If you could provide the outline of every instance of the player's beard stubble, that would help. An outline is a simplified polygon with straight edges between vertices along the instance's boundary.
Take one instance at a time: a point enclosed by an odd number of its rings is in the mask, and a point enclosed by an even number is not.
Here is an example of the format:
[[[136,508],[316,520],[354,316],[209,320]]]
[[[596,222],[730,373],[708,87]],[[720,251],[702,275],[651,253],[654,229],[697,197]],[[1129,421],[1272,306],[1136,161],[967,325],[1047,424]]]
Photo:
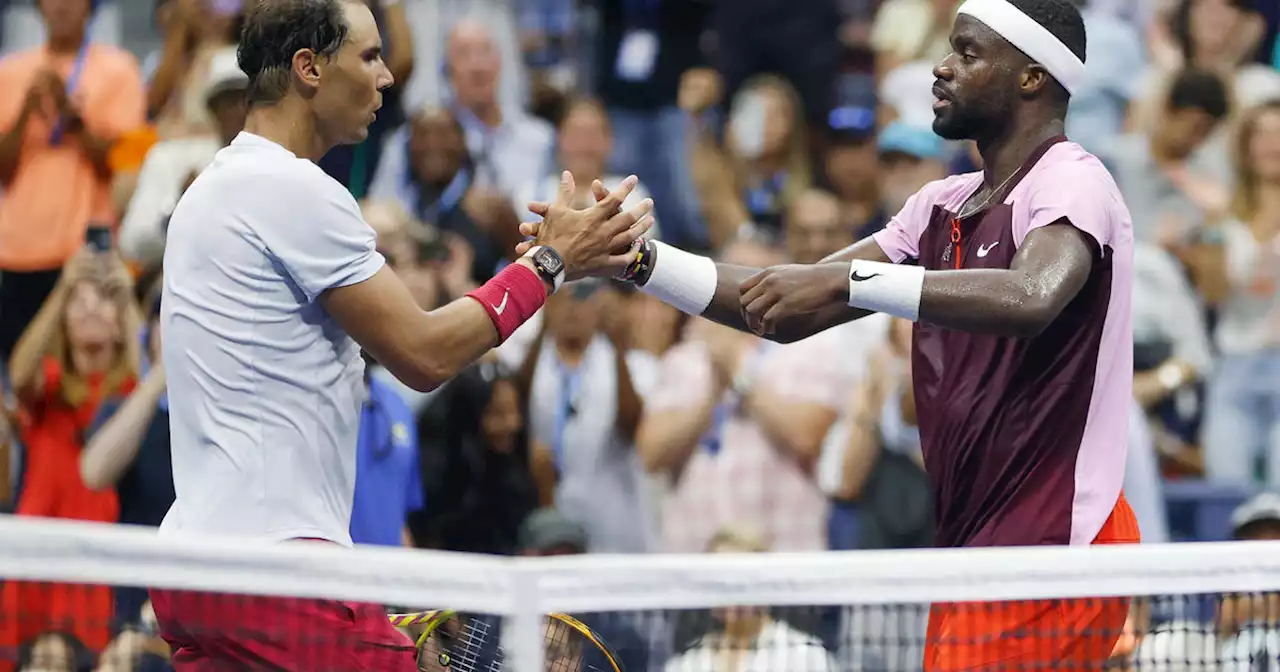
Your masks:
[[[1002,97],[985,94],[970,96],[954,91],[947,106],[934,109],[934,119],[931,129],[941,138],[952,141],[965,140],[982,140],[998,136],[1007,131],[1000,126],[1006,126],[1011,116],[1012,104]]]

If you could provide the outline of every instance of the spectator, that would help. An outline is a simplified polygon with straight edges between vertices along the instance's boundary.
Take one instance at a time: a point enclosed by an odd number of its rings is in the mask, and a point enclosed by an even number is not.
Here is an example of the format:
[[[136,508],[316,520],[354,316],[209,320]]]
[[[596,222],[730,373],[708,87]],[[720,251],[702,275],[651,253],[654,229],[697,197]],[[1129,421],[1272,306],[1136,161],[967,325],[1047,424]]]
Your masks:
[[[823,437],[835,419],[846,392],[844,371],[831,363],[842,361],[839,339],[819,339],[779,346],[702,319],[690,321],[686,341],[670,349],[662,359],[657,388],[663,392],[648,399],[636,444],[647,470],[669,482],[672,489],[663,505],[662,526],[665,549],[677,552],[698,552],[725,525],[752,525],[760,528],[780,551],[825,550],[827,501],[812,477]],[[743,238],[726,248],[725,261],[762,268],[786,260],[780,251]]]
[[[903,64],[914,61],[938,63],[951,51],[949,39],[951,26],[959,3],[955,0],[886,0],[877,12],[871,31],[871,45],[876,53],[876,70],[882,75],[891,71]]]
[[[350,530],[353,544],[414,547],[414,539],[407,523],[408,517],[425,506],[418,449],[418,426],[410,408],[392,387],[372,378],[368,366],[365,377],[367,397],[362,406],[356,454],[356,479]],[[372,359],[366,352],[366,360]]]
[[[577,58],[579,23],[587,23],[579,17],[576,0],[524,0],[515,7],[519,27],[521,52],[530,77],[530,109],[533,115],[554,124],[562,115],[562,105],[566,96],[580,81]]]
[[[1280,100],[1264,104],[1245,114],[1236,145],[1236,186],[1231,219],[1223,224],[1225,263],[1221,263],[1227,288],[1215,332],[1215,341],[1222,355],[1210,384],[1203,438],[1207,477],[1220,482],[1244,484],[1254,482],[1258,460],[1265,461],[1265,481],[1270,488],[1280,487],[1280,419],[1273,410],[1280,407],[1280,283]]]
[[[879,205],[881,182],[879,175],[876,146],[876,110],[878,102],[874,90],[863,92],[859,100],[850,100],[837,117],[832,119],[833,124],[828,136],[824,165],[826,179],[840,201],[840,219],[849,232],[858,232],[857,237],[861,238],[863,232],[878,230],[887,220]]]
[[[537,507],[538,494],[529,467],[528,434],[519,386],[492,361],[475,365],[446,384],[419,418],[423,481],[428,497],[425,511],[411,518],[411,529],[419,545],[446,550],[507,555],[517,552],[517,532],[527,515]]]
[[[212,160],[218,151],[229,144],[243,130],[247,110],[245,96],[248,86],[248,78],[238,66],[235,47],[225,47],[210,57],[202,94],[217,134],[173,138],[161,141],[149,150],[137,179],[137,187],[130,200],[119,231],[119,243],[122,254],[128,259],[145,267],[158,267],[162,259],[168,218],[185,189]]]
[[[477,185],[475,164],[467,147],[464,132],[453,113],[443,108],[432,108],[422,111],[409,125],[388,139],[389,146],[382,156],[391,158],[382,162],[370,190],[372,201],[397,201],[409,215],[444,232],[461,237],[472,250],[470,275],[473,281],[479,283],[489,279],[509,255],[518,234],[518,220],[509,201]],[[397,148],[403,150],[397,160]]]
[[[552,150],[553,132],[547,123],[528,116],[519,107],[505,107],[499,103],[498,85],[503,63],[490,31],[483,24],[464,20],[455,26],[449,36],[446,67],[454,97],[449,108],[465,130],[466,145],[474,161],[477,185],[509,197],[513,190],[545,174]]]
[[[521,44],[517,8],[524,5],[517,0],[437,0],[429,2],[405,2],[409,21],[422,48],[415,52],[414,76],[405,91],[405,110],[416,110],[425,106],[446,105],[454,93],[451,88],[447,48],[451,31],[462,22],[485,25],[493,34],[499,57],[504,66],[498,85],[498,99],[503,109],[521,109],[530,102],[530,75],[521,56]]]
[[[209,112],[205,87],[216,55],[227,48],[236,46],[243,17],[242,0],[171,0],[173,9],[165,8],[164,44],[154,69],[150,74],[146,96],[146,110],[148,118],[155,119],[158,135],[161,139],[213,136],[217,127]]]
[[[26,474],[17,509],[17,514],[107,522],[118,520],[119,505],[115,490],[92,491],[82,482],[78,465],[84,436],[103,398],[132,392],[139,370],[139,318],[132,300],[132,282],[119,259],[83,251],[68,264],[59,283],[17,345],[10,365],[13,387],[21,403],[24,442],[28,449]],[[10,582],[3,585],[0,608],[0,643],[15,643],[51,627],[65,627],[97,652],[109,641],[112,604],[110,587]]]
[[[1219,609],[1217,626],[1222,662],[1265,661],[1273,665],[1280,659],[1280,593],[1267,592],[1225,596]],[[1270,490],[1257,495],[1237,508],[1232,515],[1233,539],[1241,541],[1272,541],[1280,539],[1280,497]]]
[[[82,245],[89,222],[114,223],[107,156],[115,137],[144,123],[141,77],[135,59],[121,50],[86,42],[85,35],[91,0],[40,0],[39,7],[49,31],[47,45],[0,60],[0,184],[5,196],[0,201],[0,315],[0,359],[8,360],[18,339],[58,281],[60,269]]]
[[[1176,75],[1163,106],[1162,119],[1149,134],[1132,134],[1119,139],[1106,157],[1133,217],[1134,235],[1137,240],[1177,247],[1199,238],[1203,225],[1224,213],[1229,203],[1229,169],[1226,157],[1203,144],[1228,114],[1228,95],[1221,78],[1207,71],[1189,70]]]
[[[170,648],[161,637],[146,634],[136,629],[129,628],[123,631],[116,637],[100,657],[93,672],[164,672],[171,669],[169,665]]]
[[[1138,96],[1136,73],[1146,67],[1141,35],[1132,23],[1104,8],[1097,7],[1099,0],[1073,0],[1081,10],[1087,33],[1085,80],[1071,96],[1067,126],[1067,135],[1090,151],[1096,153],[1104,152],[1111,140],[1123,133],[1131,102]]]
[[[585,280],[567,286],[547,300],[542,332],[526,353],[520,376],[522,386],[528,391],[533,470],[539,486],[541,504],[553,504],[560,513],[586,526],[591,552],[643,552],[652,549],[655,531],[644,471],[635,446],[636,433],[649,393],[653,390],[657,363],[651,354],[634,348],[629,306],[630,296],[597,281]]]
[[[18,659],[18,672],[88,672],[92,667],[92,654],[81,641],[71,634],[58,631],[50,631],[37,636],[21,648]]]
[[[1165,37],[1155,42],[1156,52],[1153,65],[1139,82],[1140,98],[1152,104],[1138,110],[1136,121],[1139,128],[1148,128],[1161,121],[1157,103],[1163,99],[1162,93],[1180,70],[1192,68],[1212,72],[1223,78],[1239,110],[1246,110],[1258,103],[1280,95],[1280,74],[1270,67],[1251,62],[1266,31],[1265,21],[1253,8],[1254,0],[1177,0],[1157,35]]]
[[[87,442],[79,457],[79,472],[85,486],[96,492],[115,492],[119,501],[119,523],[158,527],[175,500],[170,451],[169,417],[164,370],[160,360],[159,293],[155,292],[149,304],[148,324],[142,336],[149,366],[140,385],[129,393],[109,397],[101,404],[86,436]],[[148,599],[145,589],[134,587],[115,587],[115,615],[119,623],[135,623],[141,606]]]
[[[612,150],[613,137],[607,112],[599,101],[589,98],[580,98],[569,102],[558,128],[556,158],[560,168],[572,172],[577,190],[577,207],[584,207],[594,201],[591,191],[592,182],[599,179],[610,189],[615,188],[626,177],[606,173],[607,162]],[[532,221],[534,217],[523,205],[533,201],[553,201],[559,187],[559,170],[553,170],[516,190],[512,200],[522,218]],[[623,204],[624,209],[631,208],[650,196],[643,182],[639,182]],[[660,231],[656,222],[647,237],[660,238]]]
[[[601,14],[595,57],[595,88],[608,112],[616,137],[610,165],[614,174],[638,174],[654,191],[656,217],[666,223],[666,237],[672,244],[685,248],[704,249],[711,243],[701,218],[688,162],[692,122],[678,104],[681,74],[692,68],[706,66],[702,43],[712,3],[705,0],[629,0],[625,2],[596,2]]]
[[[710,668],[730,672],[752,672],[758,670],[791,669],[809,672],[824,672],[837,669],[835,664],[818,639],[792,626],[785,621],[773,618],[765,609],[757,607],[731,607],[715,611],[712,630],[698,638],[692,647],[682,652],[667,663],[665,672],[696,672]],[[705,551],[711,553],[754,553],[767,552],[771,549],[762,535],[737,528],[726,528],[716,532],[708,542]]]
[[[380,160],[385,138],[391,136],[404,122],[403,91],[414,70],[415,54],[413,36],[402,0],[362,0],[368,5],[376,20],[383,39],[382,57],[394,79],[392,86],[382,91],[382,106],[363,141],[355,145],[339,145],[330,150],[319,162],[320,167],[350,190],[355,198],[362,199],[368,194],[370,185]]]
[[[747,223],[775,232],[780,231],[782,215],[800,193],[812,185],[808,148],[800,101],[794,89],[783,79],[768,74],[749,82],[734,100],[726,130],[725,144],[721,148],[705,127],[696,143],[690,161],[713,247],[718,247],[731,238],[739,227]],[[686,78],[682,106],[691,114],[700,114],[715,102],[715,84]]]
[[[885,222],[904,207],[908,198],[929,183],[947,177],[946,155],[943,140],[929,128],[908,125],[903,122],[892,122],[883,129],[877,141],[879,155],[880,203],[881,221]],[[859,233],[859,238],[871,235],[874,231],[865,229]]]
[[[837,0],[809,0],[799,3],[788,0],[739,0],[732,2],[715,2],[710,25],[716,36],[713,63],[724,80],[727,99],[736,101],[739,91],[752,88],[751,80],[764,73],[776,73],[795,92],[788,95],[795,98],[791,114],[797,127],[807,127],[807,132],[800,135],[806,156],[821,156],[822,141],[831,111],[836,103],[836,85],[842,63],[842,48],[838,33],[841,21]]]

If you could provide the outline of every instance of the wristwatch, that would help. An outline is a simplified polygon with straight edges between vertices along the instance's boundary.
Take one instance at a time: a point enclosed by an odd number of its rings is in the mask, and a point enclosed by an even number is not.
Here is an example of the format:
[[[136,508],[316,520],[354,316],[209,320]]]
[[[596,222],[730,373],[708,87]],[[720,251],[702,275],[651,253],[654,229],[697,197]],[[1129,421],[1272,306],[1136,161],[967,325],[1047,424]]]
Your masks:
[[[539,276],[546,282],[552,286],[552,292],[558,290],[565,280],[565,263],[560,254],[552,248],[547,246],[535,246],[526,255],[532,262]]]

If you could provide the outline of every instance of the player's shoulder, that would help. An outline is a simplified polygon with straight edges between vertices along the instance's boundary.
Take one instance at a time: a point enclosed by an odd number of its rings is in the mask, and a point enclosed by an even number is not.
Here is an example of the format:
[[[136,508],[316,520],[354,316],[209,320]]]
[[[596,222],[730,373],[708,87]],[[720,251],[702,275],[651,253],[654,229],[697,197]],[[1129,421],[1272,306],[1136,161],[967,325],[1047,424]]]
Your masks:
[[[233,144],[223,149],[215,160],[215,169],[228,179],[219,182],[224,188],[236,191],[238,198],[261,198],[277,204],[298,216],[313,216],[337,208],[348,211],[358,211],[358,205],[350,192],[313,162],[296,156],[281,147],[263,139],[241,134]]]
[[[1119,187],[1110,171],[1100,158],[1074,142],[1061,142],[1048,149],[1024,179],[1026,191],[1033,196],[1042,189],[1059,190],[1066,188],[1077,192],[1089,191],[1100,198],[1100,202],[1121,202]]]
[[[944,206],[955,206],[954,201],[966,199],[981,183],[983,175],[981,171],[956,174],[937,180],[928,183],[917,192],[917,197],[929,203]]]

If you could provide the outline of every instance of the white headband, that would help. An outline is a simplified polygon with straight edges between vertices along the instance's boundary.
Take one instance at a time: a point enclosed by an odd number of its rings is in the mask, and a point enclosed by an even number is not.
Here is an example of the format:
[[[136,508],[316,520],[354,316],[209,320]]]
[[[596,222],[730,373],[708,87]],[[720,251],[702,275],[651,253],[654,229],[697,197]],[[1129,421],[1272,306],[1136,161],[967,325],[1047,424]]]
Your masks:
[[[961,14],[967,14],[986,25],[1044,68],[1070,93],[1074,93],[1084,79],[1085,63],[1046,28],[1005,0],[966,0],[957,11]]]

